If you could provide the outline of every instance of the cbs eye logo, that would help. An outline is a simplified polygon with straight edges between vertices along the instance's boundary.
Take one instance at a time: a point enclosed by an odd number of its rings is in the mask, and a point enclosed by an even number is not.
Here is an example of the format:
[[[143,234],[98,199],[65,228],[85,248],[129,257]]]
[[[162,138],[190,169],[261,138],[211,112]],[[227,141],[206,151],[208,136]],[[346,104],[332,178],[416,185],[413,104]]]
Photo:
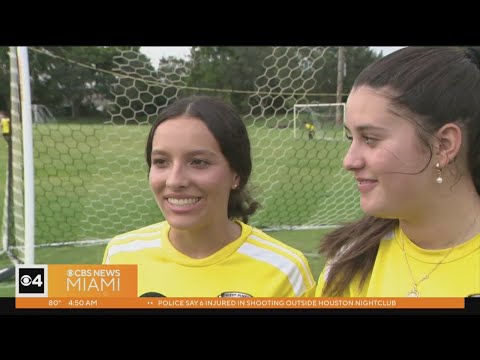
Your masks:
[[[20,268],[18,276],[18,292],[22,294],[43,294],[45,290],[44,269],[42,268]]]

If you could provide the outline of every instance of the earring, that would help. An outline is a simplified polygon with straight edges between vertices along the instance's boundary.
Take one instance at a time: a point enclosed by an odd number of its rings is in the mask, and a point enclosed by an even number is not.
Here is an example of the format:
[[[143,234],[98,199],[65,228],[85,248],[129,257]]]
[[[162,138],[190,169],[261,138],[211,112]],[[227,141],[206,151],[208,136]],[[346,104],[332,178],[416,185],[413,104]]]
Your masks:
[[[238,188],[238,184],[234,184],[232,187],[233,190],[236,190]]]
[[[437,171],[437,176],[436,181],[438,184],[442,184],[443,182],[442,174],[442,170],[441,170],[439,162],[437,162],[435,166]]]

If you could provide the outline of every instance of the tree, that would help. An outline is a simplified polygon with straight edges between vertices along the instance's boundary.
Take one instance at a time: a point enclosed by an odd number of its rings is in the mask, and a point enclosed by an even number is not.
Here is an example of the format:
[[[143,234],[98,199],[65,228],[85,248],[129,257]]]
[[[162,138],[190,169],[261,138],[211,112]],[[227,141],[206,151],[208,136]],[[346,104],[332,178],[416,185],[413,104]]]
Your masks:
[[[42,104],[52,108],[59,112],[64,108],[70,108],[70,117],[75,118],[90,112],[93,104],[93,98],[100,98],[107,99],[111,97],[111,86],[115,81],[115,77],[112,73],[114,65],[114,56],[120,53],[121,48],[98,46],[70,47],[48,47],[38,48],[36,52],[31,49],[29,53],[31,66],[32,86],[32,102]],[[138,47],[132,51],[140,51]],[[150,61],[146,58],[146,63]]]
[[[259,87],[266,86],[270,89],[284,90],[289,87],[298,92],[299,88],[305,90],[310,101],[325,102],[335,102],[337,85],[337,47],[324,48],[318,47],[293,47],[288,50],[278,48],[272,57],[272,47],[191,47],[192,71],[189,80],[189,85],[194,87],[216,89],[208,92],[229,100],[243,113],[249,110],[249,99],[248,92],[255,92],[255,84]],[[367,47],[346,47],[346,59],[347,75],[344,79],[343,89],[345,93],[349,92],[355,78],[362,69],[379,57],[375,52]],[[282,103],[293,100],[287,96],[272,96],[270,101],[274,108],[280,108]],[[276,67],[278,72],[264,77],[270,67]],[[330,94],[330,96],[319,97],[308,94]],[[280,83],[285,76],[289,79],[288,84]]]
[[[0,47],[0,111],[6,111],[8,114],[10,111],[10,65],[9,58],[8,47]]]
[[[191,92],[177,87],[180,86],[187,86],[186,80],[189,75],[189,62],[184,59],[170,56],[168,57],[162,57],[159,61],[158,68],[156,72],[156,81],[160,85],[150,88],[150,92],[154,98],[153,102],[157,109],[166,105],[167,105],[169,100],[176,98],[179,92],[186,96]]]
[[[201,88],[218,89],[218,91],[209,91],[209,95],[213,94],[228,100],[242,112],[248,111],[248,95],[240,92],[245,91],[253,91],[256,79],[264,72],[263,61],[267,55],[271,53],[272,47],[192,47],[191,52],[192,65],[192,70],[188,85]]]
[[[349,93],[356,78],[362,70],[370,64],[384,56],[377,53],[369,47],[347,47],[345,56],[346,64],[346,70],[347,68],[346,76],[344,79],[344,93]]]
[[[101,46],[71,47],[52,47],[30,48],[29,52],[32,86],[32,102],[45,105],[57,114],[68,112],[71,117],[75,118],[93,111],[93,98],[122,100],[121,92],[125,92],[125,104],[119,106],[132,107],[135,112],[144,109],[148,116],[178,94],[182,97],[193,92],[184,90],[178,93],[179,85],[208,89],[199,92],[220,97],[229,101],[244,114],[250,111],[251,94],[260,88],[277,89],[281,92],[290,87],[298,93],[307,93],[302,100],[333,103],[337,85],[337,47],[293,47],[285,54],[285,48],[261,47],[192,47],[190,60],[170,58],[160,60],[157,74],[146,55],[140,53],[140,47],[107,47]],[[358,73],[377,58],[382,57],[367,47],[346,47],[346,64],[347,72],[343,85],[344,93],[348,93]],[[7,47],[0,47],[0,108],[9,109],[9,60]],[[284,103],[294,103],[298,100],[292,96],[272,95],[268,98],[264,98],[260,108],[267,108],[272,104],[274,109],[285,107]],[[287,71],[288,84],[282,83],[283,71]],[[282,68],[273,74],[268,71],[269,67]],[[162,81],[162,74],[168,74],[168,82]],[[136,76],[121,78],[121,74],[131,74]],[[313,94],[332,94],[321,98]],[[133,96],[127,91],[137,91]],[[119,54],[124,55],[120,58],[113,59]],[[142,81],[147,77],[151,82]],[[138,99],[132,102],[128,99]],[[191,72],[186,71],[190,66]]]

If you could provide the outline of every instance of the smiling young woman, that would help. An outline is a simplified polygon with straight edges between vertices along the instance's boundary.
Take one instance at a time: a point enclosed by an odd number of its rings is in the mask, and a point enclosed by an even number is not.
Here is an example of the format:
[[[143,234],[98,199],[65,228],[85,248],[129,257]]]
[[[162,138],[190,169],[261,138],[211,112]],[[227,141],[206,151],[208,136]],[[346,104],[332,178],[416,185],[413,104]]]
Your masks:
[[[149,170],[150,187],[157,203],[166,220],[116,237],[107,246],[103,262],[108,264],[131,263],[138,264],[138,287],[140,296],[193,297],[271,297],[314,296],[315,283],[305,256],[299,251],[275,239],[258,229],[248,225],[248,220],[259,205],[250,196],[247,187],[252,168],[249,137],[243,121],[233,108],[220,100],[210,97],[193,97],[180,100],[165,108],[159,115],[148,136],[146,148],[146,160]]]
[[[407,47],[388,55],[366,68],[357,78],[347,101],[345,127],[351,144],[342,164],[355,177],[360,195],[360,204],[366,215],[363,219],[336,229],[322,240],[320,251],[328,260],[318,282],[316,296],[431,297],[464,297],[480,293],[480,114],[480,53],[474,48]]]

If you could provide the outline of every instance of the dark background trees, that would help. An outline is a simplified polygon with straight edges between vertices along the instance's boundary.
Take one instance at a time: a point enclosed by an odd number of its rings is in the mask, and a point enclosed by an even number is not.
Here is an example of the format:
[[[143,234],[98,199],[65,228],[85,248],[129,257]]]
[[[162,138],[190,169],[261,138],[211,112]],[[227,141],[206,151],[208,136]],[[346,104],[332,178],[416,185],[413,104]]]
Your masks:
[[[132,117],[137,111],[153,112],[165,105],[168,100],[177,94],[179,83],[186,87],[177,95],[204,94],[218,96],[230,101],[244,114],[249,108],[249,96],[255,89],[264,85],[275,88],[279,80],[274,76],[270,78],[263,76],[270,65],[282,66],[282,55],[277,58],[271,56],[273,48],[268,46],[250,47],[239,46],[233,47],[192,47],[190,57],[186,59],[162,58],[158,64],[151,64],[149,58],[139,52],[140,47],[128,48],[101,46],[51,46],[29,48],[29,55],[32,92],[32,103],[45,105],[56,115],[74,119],[96,114],[106,109],[98,105],[117,96],[117,100],[125,102],[121,106],[133,106]],[[321,48],[312,48],[302,47],[301,51],[294,49],[288,51],[298,51],[292,59],[304,68],[304,75],[311,71],[315,80],[303,86],[309,100],[319,102],[336,102],[335,94],[337,87],[337,47]],[[346,73],[343,82],[343,93],[348,93],[355,78],[361,70],[380,56],[368,47],[346,47],[345,59],[346,65]],[[9,98],[10,84],[8,47],[0,47],[0,109],[9,110]],[[122,79],[124,85],[119,87],[119,74],[130,68],[132,77]],[[292,72],[289,76],[294,87],[297,73]],[[149,81],[144,83],[135,79],[136,75]],[[133,102],[127,92],[136,91]],[[271,101],[287,101],[280,95]],[[285,65],[287,70],[296,66],[290,63]],[[125,92],[125,96],[118,96],[118,92]],[[123,64],[118,60],[121,53]],[[323,97],[317,94],[330,94]],[[317,71],[320,65],[322,71]]]
[[[10,69],[8,51],[8,47],[0,47],[0,111],[5,111],[9,112],[10,110],[9,98],[10,94]]]
[[[259,79],[269,66],[275,66],[282,69],[286,72],[293,69],[286,77],[291,79],[292,90],[296,89],[294,79],[300,75],[295,73],[295,69],[304,68],[303,80],[308,79],[308,71],[312,74],[314,81],[302,83],[303,91],[313,94],[308,100],[323,103],[336,102],[338,51],[338,47],[320,48],[301,47],[301,51],[295,48],[288,50],[297,54],[285,54],[278,51],[276,56],[271,56],[273,47],[225,47],[192,47],[190,59],[194,59],[189,84],[194,87],[213,89],[223,89],[218,95],[229,100],[243,113],[248,110],[248,98],[245,94],[250,91],[254,91],[255,85],[262,86],[262,81],[268,82],[268,86],[272,89],[285,87],[277,83],[281,76]],[[343,84],[344,93],[348,93],[356,77],[361,70],[380,56],[368,47],[346,47],[346,69]],[[312,96],[315,94],[331,94],[328,96]],[[292,59],[297,62],[292,65]],[[282,98],[276,101],[284,101]]]

